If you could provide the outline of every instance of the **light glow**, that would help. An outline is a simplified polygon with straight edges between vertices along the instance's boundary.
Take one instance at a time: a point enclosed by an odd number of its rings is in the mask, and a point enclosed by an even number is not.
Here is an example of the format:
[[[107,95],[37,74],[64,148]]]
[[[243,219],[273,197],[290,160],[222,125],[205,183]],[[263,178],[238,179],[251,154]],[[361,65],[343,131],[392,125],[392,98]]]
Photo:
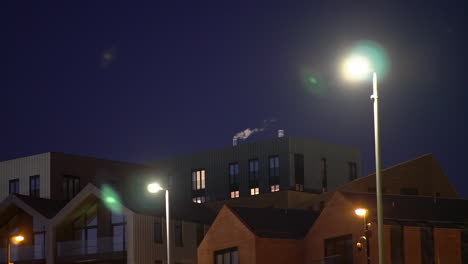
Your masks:
[[[359,208],[355,210],[355,214],[359,216],[365,216],[367,213],[367,209],[361,208]]]
[[[358,55],[350,57],[346,60],[345,61],[343,65],[343,72],[346,79],[353,80],[361,80],[367,78],[369,74],[371,71],[371,67],[368,58],[367,58],[363,56],[356,56]]]
[[[147,188],[148,192],[152,193],[156,193],[164,189],[157,183],[151,183],[149,184],[148,184]]]
[[[19,235],[12,237],[12,241],[15,243],[19,243],[23,241],[24,241],[25,238],[23,237],[25,236]]]

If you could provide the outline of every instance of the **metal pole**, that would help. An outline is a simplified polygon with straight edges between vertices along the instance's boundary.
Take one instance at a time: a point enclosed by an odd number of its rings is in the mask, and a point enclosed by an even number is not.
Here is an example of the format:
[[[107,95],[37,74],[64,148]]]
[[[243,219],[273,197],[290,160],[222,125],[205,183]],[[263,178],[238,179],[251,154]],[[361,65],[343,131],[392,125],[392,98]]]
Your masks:
[[[166,213],[166,235],[167,253],[167,264],[171,264],[171,260],[170,245],[170,225],[169,206],[169,192],[167,188],[165,191]]]
[[[379,123],[379,110],[378,99],[379,99],[377,83],[377,73],[373,71],[373,95],[370,97],[373,99],[374,113],[374,121],[375,143],[375,154],[376,176],[376,187],[377,209],[377,217],[378,239],[378,244],[379,264],[384,264],[384,239],[383,216],[382,188],[381,169],[380,144]]]
[[[11,248],[10,241],[10,237],[8,237],[7,240],[7,264],[8,264],[12,263],[10,262],[11,258]]]
[[[366,243],[366,252],[367,264],[370,264],[370,237],[368,236],[369,232],[369,230],[367,220],[367,212],[364,216],[365,231]]]

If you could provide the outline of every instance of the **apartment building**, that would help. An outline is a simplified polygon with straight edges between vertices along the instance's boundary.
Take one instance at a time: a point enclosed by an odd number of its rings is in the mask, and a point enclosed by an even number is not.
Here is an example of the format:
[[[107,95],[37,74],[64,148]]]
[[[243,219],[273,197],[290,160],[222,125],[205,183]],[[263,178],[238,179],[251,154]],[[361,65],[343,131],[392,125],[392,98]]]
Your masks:
[[[100,159],[55,152],[44,153],[0,162],[0,201],[6,198],[9,194],[14,193],[35,197],[59,200],[69,200],[75,196],[87,183],[92,182],[97,185],[105,183],[110,183],[116,185],[122,183],[127,179],[155,174],[152,170],[144,165]]]
[[[165,159],[149,163],[158,169],[158,173],[167,179],[175,196],[198,203],[209,201],[232,199],[285,190],[293,190],[320,193],[333,191],[340,186],[361,176],[360,155],[358,150],[350,147],[320,142],[302,138],[290,137],[281,137],[268,140],[244,144]]]

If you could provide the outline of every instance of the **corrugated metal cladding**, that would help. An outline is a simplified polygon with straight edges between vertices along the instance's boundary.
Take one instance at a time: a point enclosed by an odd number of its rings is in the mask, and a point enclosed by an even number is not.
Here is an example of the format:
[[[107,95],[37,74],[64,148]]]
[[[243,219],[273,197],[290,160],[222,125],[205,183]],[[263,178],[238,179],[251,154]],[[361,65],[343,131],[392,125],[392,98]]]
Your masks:
[[[141,264],[152,263],[156,263],[156,261],[166,261],[166,234],[165,217],[149,216],[139,214],[135,214],[133,220],[133,236],[135,237],[134,244],[134,261],[129,260],[129,263]],[[174,263],[194,264],[197,263],[197,237],[196,233],[197,223],[182,221],[183,247],[176,247],[175,245],[174,224],[176,220],[171,220],[171,255]],[[161,222],[163,226],[163,243],[154,243],[154,224],[156,221]]]
[[[239,162],[240,196],[246,196],[250,195],[248,184],[248,162],[252,159],[259,159],[259,181],[260,193],[270,192],[268,162],[270,156],[279,156],[280,162],[280,190],[295,189],[294,154],[304,154],[304,172],[305,190],[312,191],[322,190],[321,169],[321,158],[327,158],[328,191],[333,189],[349,180],[349,162],[357,162],[358,178],[360,174],[360,153],[357,149],[345,146],[320,142],[302,138],[288,137],[283,137],[264,141],[241,144],[236,146],[206,151],[167,159],[150,163],[159,169],[164,177],[172,177],[172,194],[179,199],[191,200],[192,196],[191,183],[191,172],[196,169],[206,169],[206,195],[208,200],[222,200],[230,198],[228,170],[229,163]]]
[[[0,162],[0,201],[6,198],[9,194],[9,180],[15,179],[19,179],[19,193],[25,195],[29,195],[29,177],[35,175],[40,175],[40,197],[46,198],[50,198],[50,153],[44,153],[42,154],[34,155],[26,157],[5,161]]]

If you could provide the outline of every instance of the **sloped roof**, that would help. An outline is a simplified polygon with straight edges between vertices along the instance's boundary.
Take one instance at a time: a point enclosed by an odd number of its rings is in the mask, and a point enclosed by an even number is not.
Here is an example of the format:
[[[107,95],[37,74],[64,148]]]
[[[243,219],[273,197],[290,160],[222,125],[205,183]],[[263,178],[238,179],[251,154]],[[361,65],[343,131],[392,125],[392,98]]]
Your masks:
[[[257,236],[271,238],[294,239],[302,239],[305,235],[320,213],[314,211],[291,209],[265,208],[230,207],[229,207]]]
[[[383,206],[384,218],[387,220],[392,220],[420,222],[457,223],[468,223],[468,200],[460,199],[448,199],[435,197],[403,195],[383,195]],[[343,196],[357,206],[362,207],[367,207],[370,211],[370,215],[375,217],[376,207],[376,195],[371,193],[358,193],[340,192]]]
[[[37,198],[19,194],[12,194],[22,201],[42,215],[47,218],[51,218],[57,214],[65,205],[67,201],[61,201],[42,198]]]

